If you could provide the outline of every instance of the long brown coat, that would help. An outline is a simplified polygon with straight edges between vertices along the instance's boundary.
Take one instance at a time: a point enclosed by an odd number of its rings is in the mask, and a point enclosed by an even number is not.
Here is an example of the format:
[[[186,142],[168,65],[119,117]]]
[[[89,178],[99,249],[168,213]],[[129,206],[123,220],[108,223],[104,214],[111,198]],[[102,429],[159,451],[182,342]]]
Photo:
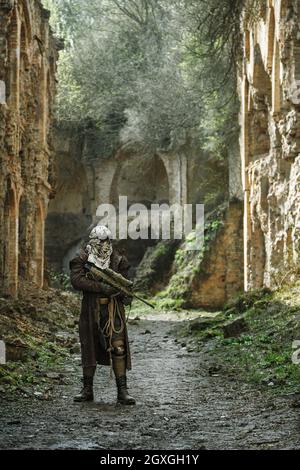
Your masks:
[[[74,288],[83,292],[79,325],[79,333],[81,345],[82,365],[84,367],[97,366],[95,364],[110,365],[110,358],[109,354],[101,344],[103,338],[99,337],[99,332],[98,325],[95,321],[97,308],[97,298],[102,297],[107,297],[101,289],[101,283],[86,276],[87,272],[84,266],[86,264],[88,256],[84,250],[80,250],[79,254],[75,258],[70,261],[70,271],[71,283]],[[110,263],[110,268],[126,277],[128,272],[129,265],[126,257],[121,255],[115,250],[114,250],[111,256]],[[118,299],[119,305],[125,328],[126,362],[126,369],[131,370],[131,358],[126,323],[124,306],[122,300]],[[101,305],[101,313],[108,309],[108,305]]]

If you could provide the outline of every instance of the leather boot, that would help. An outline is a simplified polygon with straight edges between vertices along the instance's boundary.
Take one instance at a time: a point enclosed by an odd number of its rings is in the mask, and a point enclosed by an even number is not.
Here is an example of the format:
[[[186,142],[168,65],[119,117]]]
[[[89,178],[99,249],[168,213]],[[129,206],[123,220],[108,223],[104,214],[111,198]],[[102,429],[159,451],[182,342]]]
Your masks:
[[[120,377],[116,377],[116,381],[118,392],[118,403],[125,405],[133,405],[136,403],[134,398],[129,395],[128,393],[127,386],[127,382],[126,375],[124,375]]]
[[[83,381],[83,387],[79,395],[75,396],[74,398],[74,402],[84,402],[93,401],[94,397],[93,392],[93,377],[87,376],[83,376],[82,383]]]

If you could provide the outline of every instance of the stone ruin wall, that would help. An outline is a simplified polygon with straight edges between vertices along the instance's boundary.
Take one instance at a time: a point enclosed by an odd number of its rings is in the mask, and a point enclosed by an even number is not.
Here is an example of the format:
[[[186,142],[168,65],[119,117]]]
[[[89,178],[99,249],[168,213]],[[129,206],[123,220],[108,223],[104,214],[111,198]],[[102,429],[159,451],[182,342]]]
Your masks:
[[[55,271],[68,270],[68,260],[73,256],[90,226],[97,221],[96,212],[98,205],[102,203],[111,203],[118,207],[118,196],[128,196],[128,205],[139,202],[148,205],[152,203],[190,203],[203,202],[207,190],[219,192],[219,200],[223,201],[227,187],[227,172],[219,162],[212,159],[211,155],[201,154],[195,149],[183,150],[177,153],[161,152],[152,158],[120,148],[112,156],[106,156],[102,150],[101,136],[95,127],[86,128],[75,123],[67,123],[59,122],[54,128],[53,139],[55,172],[57,176],[56,187],[56,196],[50,202],[46,224],[46,255],[49,267]],[[139,263],[147,247],[153,245],[154,241],[129,241],[124,244],[120,243],[120,248],[125,248],[131,258],[131,262],[135,266]]]
[[[245,16],[243,20],[244,46],[243,60],[240,67],[239,86],[242,107],[240,116],[241,126],[241,149],[244,198],[244,249],[245,289],[251,289],[263,286],[275,287],[293,276],[294,268],[299,264],[300,222],[300,4],[299,0],[273,0],[262,3],[259,19],[255,21]]]
[[[244,196],[244,260],[246,289],[275,284],[280,276],[285,276],[292,265],[298,262],[299,231],[298,188],[300,158],[299,151],[300,51],[299,2],[295,0],[274,0],[263,3],[258,22],[244,16],[243,22],[244,38],[244,54],[239,77],[239,88],[242,105],[241,116],[241,155]],[[49,197],[53,192],[53,164],[49,142],[49,132],[52,114],[52,101],[55,90],[55,71],[57,56],[57,44],[52,37],[48,25],[49,13],[42,8],[39,0],[1,0],[0,73],[0,146],[1,156],[0,185],[0,216],[1,244],[0,251],[1,289],[13,293],[17,292],[18,276],[27,276],[39,285],[43,284],[44,258],[44,225]],[[99,168],[84,159],[70,163],[78,177],[76,181],[85,187],[75,208],[61,178],[58,188],[59,201],[52,203],[51,214],[60,213],[65,217],[75,213],[81,224],[76,219],[73,225],[82,227],[91,221],[98,201],[96,197],[100,191],[102,201],[109,202],[111,195],[111,188],[116,170],[111,161],[102,162]],[[171,166],[171,161],[164,155],[164,163],[169,181],[170,200],[189,201],[188,189],[194,182]],[[175,194],[181,177],[181,195]],[[103,164],[107,166],[108,172],[103,171]],[[200,291],[196,288],[196,298]],[[105,176],[103,184],[101,174]]]
[[[202,261],[199,265],[200,268],[193,278],[188,295],[188,301],[187,305],[195,308],[216,309],[222,309],[225,303],[230,301],[243,291],[243,266],[242,259],[243,248],[242,244],[243,232],[243,205],[241,200],[235,198],[229,202],[224,213],[222,227],[217,231],[216,238],[209,244],[209,248]]]
[[[76,251],[76,247],[80,242],[83,236],[92,223],[93,219],[92,203],[94,199],[93,181],[93,177],[89,177],[90,173],[89,168],[86,168],[83,163],[83,142],[82,133],[78,127],[74,125],[65,123],[61,123],[54,126],[53,139],[54,160],[55,172],[57,176],[55,187],[56,197],[51,200],[49,205],[45,228],[45,251],[48,268],[55,272],[61,272],[67,264],[66,258],[71,258]]]
[[[41,287],[43,283],[44,269],[44,226],[49,198],[52,194],[53,175],[50,136],[53,97],[55,93],[55,74],[59,45],[53,37],[48,23],[49,12],[43,8],[39,0],[0,0],[0,176],[0,288],[3,293],[17,295],[19,277],[27,278]]]
[[[146,158],[142,155],[119,148],[113,155],[107,156],[102,152],[101,136],[95,127],[86,128],[75,123],[61,123],[56,124],[53,141],[55,158],[54,158],[57,177],[56,188],[56,197],[50,202],[46,225],[46,256],[50,268],[55,271],[68,271],[68,261],[74,254],[92,226],[98,221],[96,214],[99,205],[110,203],[118,210],[119,196],[128,196],[128,206],[135,203],[142,203],[148,205],[155,202],[185,203],[187,199],[187,160],[185,155],[177,155],[173,158],[166,154]],[[134,266],[140,261],[148,244],[153,242],[141,240],[120,243],[120,249],[125,248]],[[60,227],[64,227],[63,233]]]

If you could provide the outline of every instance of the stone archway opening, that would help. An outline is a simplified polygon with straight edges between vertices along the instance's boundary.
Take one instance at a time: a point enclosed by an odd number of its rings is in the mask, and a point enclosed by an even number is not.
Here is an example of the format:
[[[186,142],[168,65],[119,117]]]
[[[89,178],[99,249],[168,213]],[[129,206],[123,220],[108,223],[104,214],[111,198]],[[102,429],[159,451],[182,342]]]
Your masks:
[[[3,277],[2,283],[4,287],[4,292],[11,295],[16,295],[18,284],[18,252],[17,248],[18,234],[17,206],[16,195],[10,181],[8,181],[6,194],[4,204],[3,250],[2,260],[3,259],[2,273]]]
[[[8,60],[9,63],[7,69],[8,73],[7,86],[6,88],[8,104],[17,110],[19,107],[19,66],[20,56],[19,52],[20,44],[20,37],[18,17],[16,6],[13,11],[12,17],[10,22],[8,36],[8,49],[9,53]]]
[[[68,253],[73,253],[72,249],[74,246],[75,254],[77,245],[81,239],[85,237],[87,230],[92,223],[91,200],[90,192],[94,191],[89,183],[87,172],[82,163],[77,160],[73,160],[74,156],[78,157],[78,148],[73,143],[70,148],[64,144],[64,138],[67,143],[68,130],[62,130],[60,137],[56,142],[57,150],[56,171],[59,176],[56,185],[56,197],[50,201],[45,224],[45,250],[47,262],[50,269],[56,272],[69,271],[68,266],[70,257]]]
[[[34,280],[38,287],[42,287],[44,278],[44,212],[41,203],[39,202],[36,208],[35,217],[35,222],[34,245],[34,255],[35,253],[34,259],[35,267]]]
[[[113,179],[110,194],[110,202],[117,207],[119,196],[127,196],[128,200],[128,205],[136,203],[141,203],[145,205],[149,208],[152,203],[169,203],[169,182],[167,172],[164,164],[162,160],[159,156],[155,155],[149,158],[142,158],[138,156],[121,161]]]
[[[280,9],[280,17],[285,19],[287,14],[288,9],[287,0],[281,0]]]
[[[20,82],[19,86],[20,114],[24,113],[26,110],[26,93],[28,82],[28,75],[30,63],[29,63],[27,31],[25,22],[22,22],[20,32],[20,54],[19,77],[19,82]]]
[[[110,201],[118,210],[119,196],[127,196],[128,206],[138,203],[143,204],[150,210],[152,204],[169,204],[170,196],[169,198],[170,191],[168,174],[163,161],[157,154],[149,158],[142,158],[137,155],[129,158],[125,160],[121,160],[113,178],[110,194]],[[125,240],[119,240],[116,244],[119,249],[126,251],[131,266],[135,269],[142,259],[148,247],[155,245],[158,240],[151,240],[150,235],[147,240],[141,239],[133,240],[129,239]],[[149,234],[151,229],[149,225]]]
[[[254,64],[253,75],[252,92],[250,95],[250,104],[249,135],[249,161],[254,161],[266,155],[270,152],[270,138],[268,122],[268,112],[272,105],[272,85],[271,80],[264,68],[260,47],[257,43],[254,49]]]
[[[268,49],[267,66],[269,73],[271,73],[273,65],[274,44],[275,34],[275,21],[274,8],[270,7],[269,11],[268,22],[268,37],[267,35],[268,43]]]
[[[267,67],[269,75],[271,75],[272,83],[272,113],[278,113],[281,108],[281,96],[280,73],[280,61],[279,44],[278,40],[276,36],[276,28],[274,8],[270,6],[269,10],[268,23],[268,48]]]
[[[18,260],[18,273],[19,277],[26,278],[27,264],[26,256],[27,244],[27,238],[26,234],[27,228],[27,224],[28,204],[25,196],[21,196],[19,204],[19,210],[18,233],[18,245],[19,249]]]
[[[250,264],[249,266],[251,274],[250,278],[252,287],[257,289],[261,288],[264,284],[264,279],[266,259],[265,242],[265,238],[259,220],[255,220],[252,229],[251,237],[250,260]]]
[[[246,30],[245,33],[244,39],[245,55],[248,61],[250,61],[250,34],[249,30]]]
[[[47,140],[49,123],[50,115],[50,102],[52,98],[51,95],[51,86],[50,71],[48,68],[46,76],[46,80],[44,94],[43,115],[43,137],[44,145],[47,146]]]

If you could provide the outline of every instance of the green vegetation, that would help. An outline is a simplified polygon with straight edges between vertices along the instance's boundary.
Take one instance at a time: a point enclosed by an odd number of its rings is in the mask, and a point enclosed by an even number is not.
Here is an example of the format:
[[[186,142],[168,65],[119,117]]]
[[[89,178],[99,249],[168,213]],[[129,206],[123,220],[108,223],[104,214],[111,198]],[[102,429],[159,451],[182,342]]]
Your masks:
[[[0,366],[0,391],[12,392],[19,391],[26,394],[33,394],[29,386],[34,386],[34,391],[42,396],[49,386],[49,375],[53,370],[57,373],[66,357],[77,348],[78,337],[77,326],[80,306],[79,295],[54,289],[38,290],[23,281],[19,299],[1,298],[0,307],[0,322],[1,338],[6,342],[7,356],[7,363]]]
[[[173,268],[173,274],[168,285],[168,287],[157,295],[158,306],[163,309],[171,308],[176,310],[186,306],[192,286],[193,279],[197,274],[201,273],[203,260],[205,259],[205,254],[208,253],[211,247],[211,243],[215,238],[219,230],[223,225],[222,220],[213,215],[212,217],[208,217],[204,231],[204,243],[202,248],[196,251],[188,250],[188,245],[194,241],[195,237],[195,230],[192,231],[186,238],[183,244],[176,250]]]
[[[199,1],[176,0],[172,2],[165,0],[91,0],[87,3],[80,0],[44,0],[44,5],[52,11],[51,24],[56,34],[65,40],[65,50],[61,52],[58,71],[58,94],[56,106],[57,120],[81,122],[83,126],[96,125],[103,144],[103,153],[109,155],[120,145],[132,146],[147,155],[159,149],[176,150],[187,144],[206,150],[216,158],[226,159],[231,142],[237,137],[237,102],[235,90],[235,64],[240,45],[239,18],[244,2],[224,0]]]
[[[51,287],[64,290],[72,290],[72,288],[69,275],[63,272],[56,272],[52,270],[50,271],[49,272],[49,279]]]
[[[28,386],[33,385],[35,392],[42,393],[47,389],[47,383],[51,382],[47,376],[51,370],[55,369],[56,371],[62,367],[63,361],[68,355],[69,353],[66,347],[59,346],[55,341],[51,341],[40,344],[32,337],[27,336],[27,340],[31,347],[29,356],[26,361],[21,360],[9,362],[5,365],[0,366],[0,391],[2,387],[1,386],[5,386],[5,390],[12,392],[20,391],[26,394],[30,392]]]
[[[211,340],[210,353],[212,358],[225,372],[262,387],[266,387],[276,393],[300,392],[300,364],[294,364],[292,360],[293,349],[292,345],[295,340],[300,340],[300,282],[292,286],[285,287],[280,290],[272,292],[265,289],[243,294],[230,304],[226,306],[223,313],[224,321],[209,324],[207,328],[193,331],[193,337],[200,349],[207,340]],[[231,321],[240,316],[244,318],[248,326],[247,330],[236,337],[224,338],[224,332],[223,327],[226,322]]]
[[[167,283],[170,276],[170,270],[178,242],[173,240],[161,240],[154,246],[147,249],[142,261],[138,267],[135,279],[135,284],[136,288],[142,291],[154,293],[158,291]]]

